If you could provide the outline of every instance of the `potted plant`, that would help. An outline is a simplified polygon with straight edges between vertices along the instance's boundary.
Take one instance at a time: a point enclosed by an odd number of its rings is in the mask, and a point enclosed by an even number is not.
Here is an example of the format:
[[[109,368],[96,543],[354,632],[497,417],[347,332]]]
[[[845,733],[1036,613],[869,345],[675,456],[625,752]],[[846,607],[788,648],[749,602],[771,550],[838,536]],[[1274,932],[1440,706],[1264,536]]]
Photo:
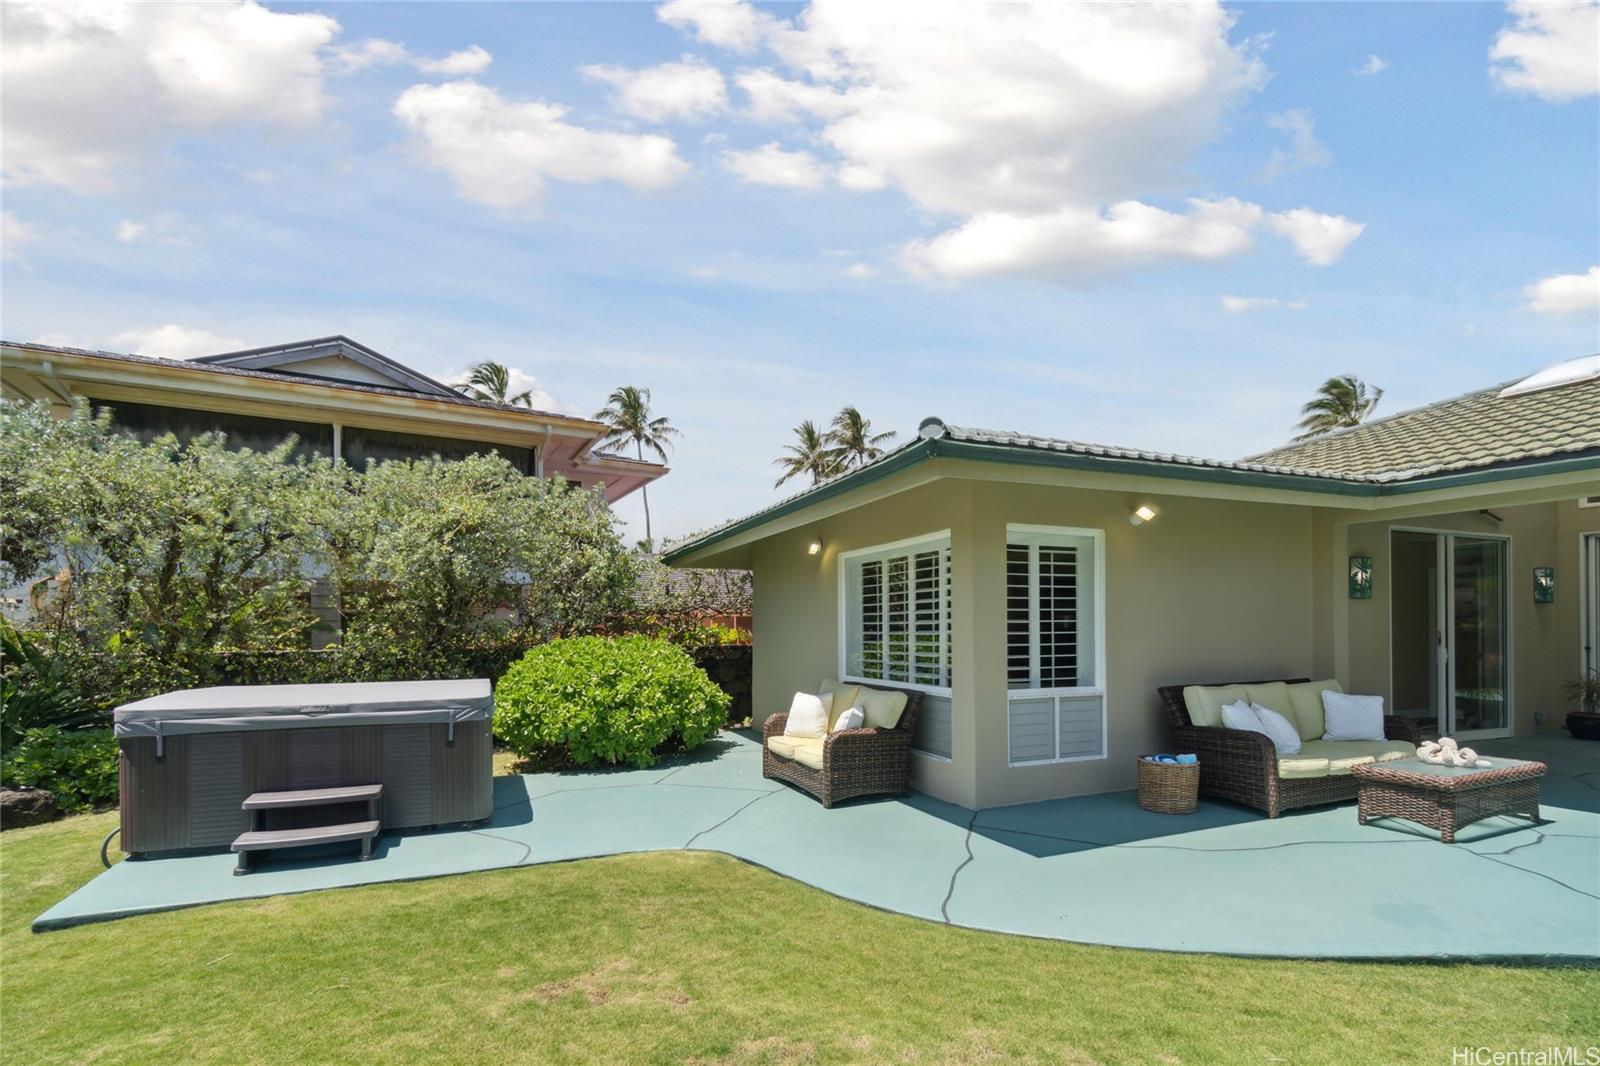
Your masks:
[[[1565,726],[1572,737],[1579,739],[1600,740],[1600,672],[1590,670],[1581,675],[1566,682],[1564,686],[1570,693],[1569,699],[1579,702],[1579,710],[1567,713]]]

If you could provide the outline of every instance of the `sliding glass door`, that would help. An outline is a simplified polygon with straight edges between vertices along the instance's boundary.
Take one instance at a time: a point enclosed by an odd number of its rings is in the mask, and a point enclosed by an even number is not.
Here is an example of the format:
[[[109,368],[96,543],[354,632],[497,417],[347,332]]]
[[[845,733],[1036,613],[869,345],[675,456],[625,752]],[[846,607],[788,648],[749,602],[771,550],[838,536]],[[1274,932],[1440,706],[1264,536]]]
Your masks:
[[[1427,733],[1471,739],[1511,735],[1512,722],[1508,581],[1509,541],[1504,538],[1419,530],[1394,530],[1391,535],[1393,582],[1391,598],[1391,668],[1393,713],[1417,719]]]

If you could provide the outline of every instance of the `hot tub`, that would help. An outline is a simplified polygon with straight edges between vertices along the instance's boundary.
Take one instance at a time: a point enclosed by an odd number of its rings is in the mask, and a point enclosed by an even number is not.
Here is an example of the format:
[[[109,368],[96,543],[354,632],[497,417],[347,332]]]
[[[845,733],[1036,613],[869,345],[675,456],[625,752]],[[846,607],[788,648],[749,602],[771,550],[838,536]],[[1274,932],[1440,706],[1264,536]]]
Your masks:
[[[379,815],[384,830],[481,821],[492,813],[491,685],[487,679],[337,684],[223,687],[176,691],[116,707],[113,719],[120,749],[121,848],[135,854],[228,846],[248,825],[240,804],[252,793],[374,784],[384,785]],[[293,828],[309,814],[282,810],[268,828]],[[324,822],[328,811],[314,812]]]

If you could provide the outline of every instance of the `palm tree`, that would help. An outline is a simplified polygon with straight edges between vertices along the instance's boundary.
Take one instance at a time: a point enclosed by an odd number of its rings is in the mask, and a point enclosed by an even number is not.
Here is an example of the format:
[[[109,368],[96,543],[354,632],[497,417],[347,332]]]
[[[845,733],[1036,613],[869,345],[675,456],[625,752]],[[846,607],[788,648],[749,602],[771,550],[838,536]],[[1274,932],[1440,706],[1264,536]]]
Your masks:
[[[682,436],[680,431],[670,425],[666,417],[652,417],[650,390],[631,386],[622,386],[613,391],[608,398],[607,405],[593,417],[607,426],[608,434],[597,446],[608,447],[632,441],[635,445],[637,457],[642,460],[647,447],[663,462],[667,462],[667,451],[672,439]],[[646,527],[646,541],[653,545],[647,485],[641,491]]]
[[[834,451],[830,434],[821,431],[809,418],[794,428],[796,442],[785,446],[785,455],[774,461],[785,472],[775,483],[776,488],[790,479],[803,474],[810,474],[813,485],[819,484],[840,471],[839,460]]]
[[[466,380],[455,385],[456,389],[473,399],[515,406],[532,407],[531,390],[525,390],[514,395],[508,395],[511,387],[510,371],[505,365],[491,361],[483,361],[470,368]]]
[[[832,447],[834,457],[841,471],[855,468],[877,459],[883,455],[884,449],[880,446],[892,440],[896,435],[894,431],[873,434],[871,430],[871,423],[854,406],[846,406],[833,418],[832,427],[827,436]]]
[[[1348,374],[1327,379],[1318,390],[1317,396],[1302,408],[1301,412],[1304,417],[1298,426],[1305,431],[1295,440],[1305,440],[1337,429],[1358,425],[1368,417],[1381,399],[1383,392],[1382,388],[1370,387],[1355,376]]]

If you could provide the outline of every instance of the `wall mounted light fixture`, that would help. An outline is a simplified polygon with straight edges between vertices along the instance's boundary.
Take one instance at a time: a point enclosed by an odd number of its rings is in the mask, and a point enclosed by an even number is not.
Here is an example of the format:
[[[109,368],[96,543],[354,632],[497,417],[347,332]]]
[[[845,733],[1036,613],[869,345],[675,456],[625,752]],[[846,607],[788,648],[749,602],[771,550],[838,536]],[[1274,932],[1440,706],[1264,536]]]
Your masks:
[[[1553,603],[1555,598],[1555,572],[1553,567],[1534,567],[1533,572],[1533,603],[1538,604],[1546,604]]]
[[[1129,520],[1131,525],[1138,526],[1148,522],[1154,519],[1158,513],[1156,509],[1148,505],[1141,505],[1131,514]]]
[[[1349,557],[1349,599],[1371,599],[1373,586],[1373,560],[1371,556],[1356,555]]]
[[[808,544],[808,554],[812,556],[819,555],[822,550],[823,544],[820,538],[815,538]]]

